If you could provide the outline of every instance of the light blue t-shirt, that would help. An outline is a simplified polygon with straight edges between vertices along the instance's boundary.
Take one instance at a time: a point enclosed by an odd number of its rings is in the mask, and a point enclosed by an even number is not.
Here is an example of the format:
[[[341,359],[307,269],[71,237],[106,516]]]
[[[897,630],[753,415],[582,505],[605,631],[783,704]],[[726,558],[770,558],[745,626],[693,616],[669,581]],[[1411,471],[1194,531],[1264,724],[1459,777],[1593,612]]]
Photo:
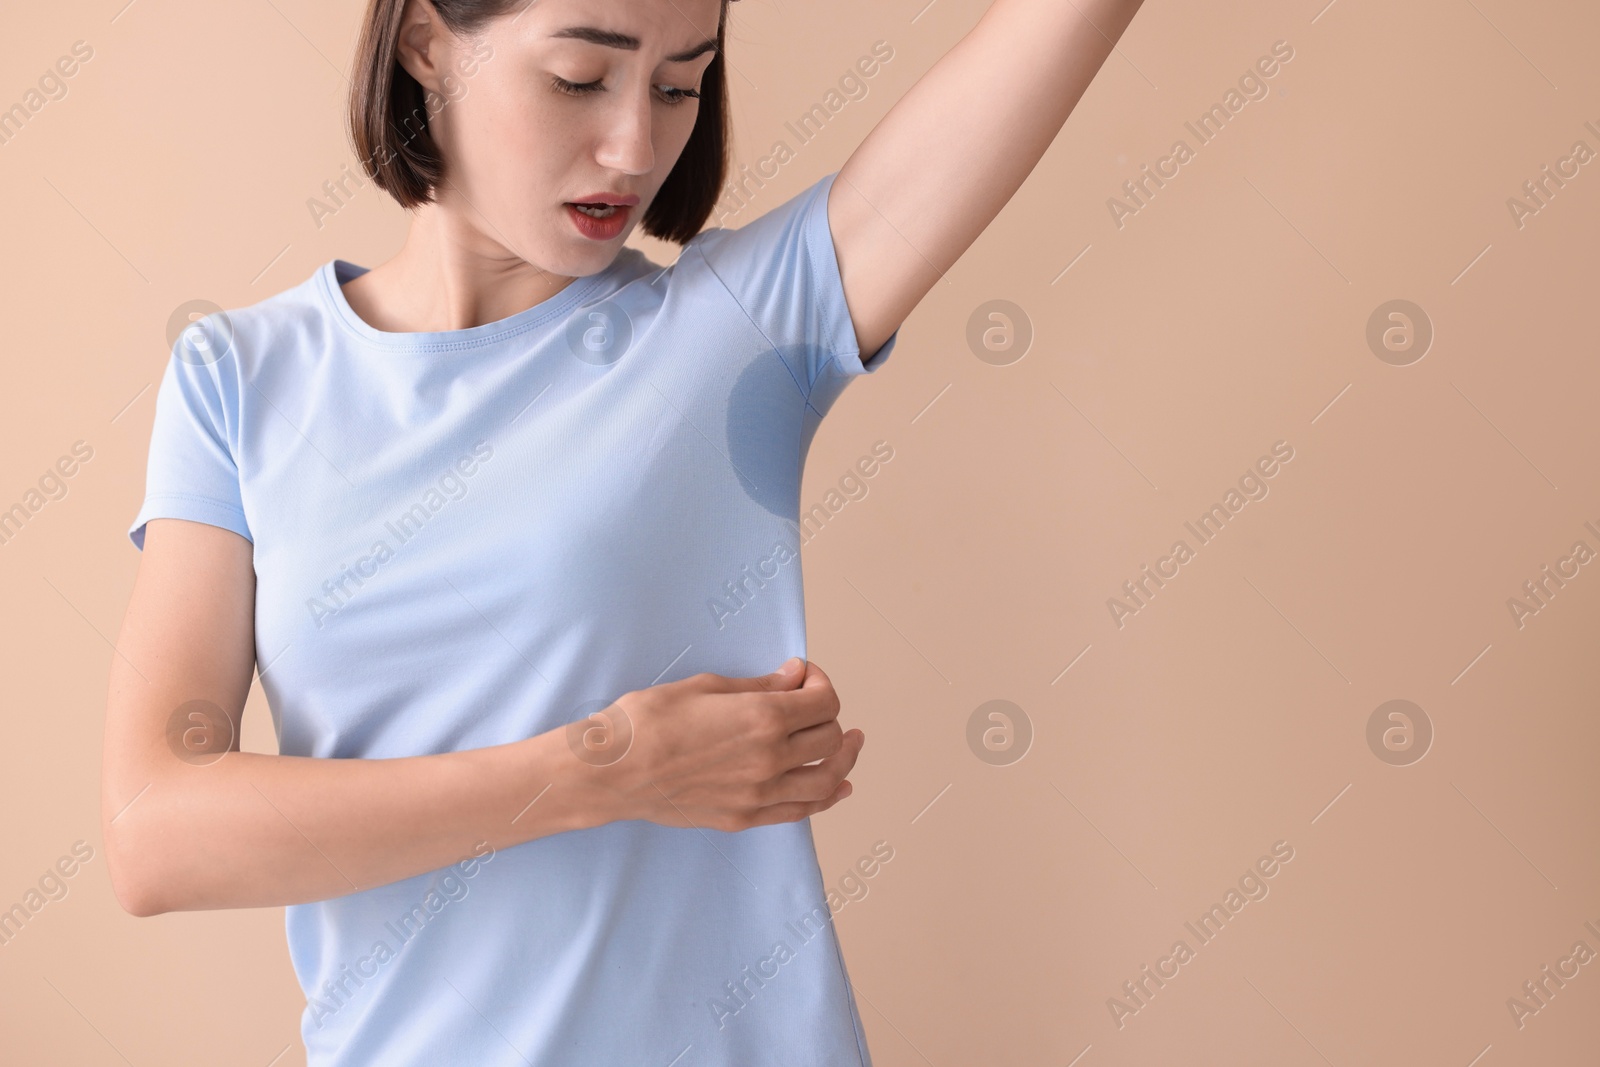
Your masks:
[[[882,367],[899,335],[862,364],[826,216],[832,174],[740,229],[701,232],[667,268],[626,246],[610,266],[529,309],[484,326],[422,334],[377,331],[355,315],[338,286],[366,269],[335,258],[298,286],[249,307],[205,316],[176,342],[158,393],[145,500],[128,534],[141,550],[146,520],[170,516],[221,526],[253,541],[256,657],[282,754],[330,758],[389,758],[471,749],[521,740],[587,717],[625,692],[703,672],[761,676],[806,649],[798,519],[802,464],[819,421],[854,376]],[[614,1067],[871,1067],[807,820],[730,833],[632,820],[549,836],[390,884],[286,909],[290,958],[308,1001],[301,1025],[311,1067]]]

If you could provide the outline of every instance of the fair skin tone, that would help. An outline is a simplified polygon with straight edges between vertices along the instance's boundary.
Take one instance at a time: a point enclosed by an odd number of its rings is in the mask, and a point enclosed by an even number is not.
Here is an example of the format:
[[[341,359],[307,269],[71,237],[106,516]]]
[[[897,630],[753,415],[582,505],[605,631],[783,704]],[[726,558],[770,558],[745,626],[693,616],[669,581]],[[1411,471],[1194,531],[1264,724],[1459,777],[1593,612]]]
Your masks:
[[[821,667],[746,679],[705,674],[620,695],[609,712],[631,738],[625,757],[606,764],[577,757],[564,729],[489,748],[404,758],[331,760],[241,752],[239,722],[255,669],[253,546],[229,530],[176,518],[150,521],[140,567],[111,668],[102,777],[102,826],[114,891],[129,913],[286,905],[332,898],[441,868],[473,854],[625,818],[729,831],[808,817],[846,797],[864,735],[839,726],[840,699]],[[698,101],[668,102],[698,85],[712,56],[686,56],[717,33],[718,0],[540,0],[483,31],[494,50],[459,96],[430,120],[448,168],[436,202],[417,210],[401,253],[344,287],[351,306],[369,325],[393,332],[453,330],[508,318],[610,264],[674,165],[693,127]],[[875,353],[1021,186],[1137,10],[1140,0],[995,0],[980,22],[896,104],[842,167],[827,205],[847,301],[863,355]],[[399,60],[421,84],[448,96],[443,80],[472,48],[448,33],[425,0],[410,0],[404,17]],[[216,705],[229,746],[200,761],[175,756],[167,735],[176,709],[198,699]],[[577,232],[564,204],[592,193],[634,193],[641,202],[614,240],[595,241]],[[634,50],[554,34],[571,27],[599,27],[638,39]],[[550,87],[551,76],[604,87],[581,97]]]
[[[716,40],[720,0],[542,0],[489,24],[476,43],[493,54],[464,79],[459,64],[472,45],[452,37],[426,2],[414,0],[405,9],[399,61],[420,85],[449,100],[428,125],[447,167],[447,179],[414,214],[406,242],[396,257],[342,287],[354,311],[376,328],[397,332],[457,329],[498,320],[554,295],[573,281],[609,266],[661,187],[688,141],[700,106],[680,91],[696,91],[715,51],[677,60]],[[565,204],[597,193],[638,195],[627,229],[601,243],[581,235],[567,217]],[[640,40],[636,51],[555,35],[573,27],[616,29]],[[562,95],[549,87],[552,75],[577,86],[602,81],[603,90],[580,96]],[[450,75],[467,88],[451,100]]]

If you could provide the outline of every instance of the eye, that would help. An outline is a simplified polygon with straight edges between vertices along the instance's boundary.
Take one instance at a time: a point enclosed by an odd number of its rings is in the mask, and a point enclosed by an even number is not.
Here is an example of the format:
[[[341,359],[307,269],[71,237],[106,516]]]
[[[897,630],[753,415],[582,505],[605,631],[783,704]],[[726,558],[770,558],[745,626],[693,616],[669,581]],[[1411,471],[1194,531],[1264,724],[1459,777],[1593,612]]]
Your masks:
[[[554,75],[551,84],[555,90],[564,94],[574,96],[583,96],[603,89],[603,80],[587,83],[573,83]],[[667,86],[660,86],[664,102],[670,105],[678,105],[690,99],[699,99],[701,95],[699,91],[690,89],[679,89]]]
[[[668,87],[663,87],[664,94],[673,94],[667,97],[666,102],[671,105],[681,104],[690,99],[699,99],[701,95],[698,90],[685,90]]]
[[[575,84],[556,76],[552,78],[552,87],[557,91],[568,95],[581,96],[601,89],[603,85],[602,81],[580,84]]]

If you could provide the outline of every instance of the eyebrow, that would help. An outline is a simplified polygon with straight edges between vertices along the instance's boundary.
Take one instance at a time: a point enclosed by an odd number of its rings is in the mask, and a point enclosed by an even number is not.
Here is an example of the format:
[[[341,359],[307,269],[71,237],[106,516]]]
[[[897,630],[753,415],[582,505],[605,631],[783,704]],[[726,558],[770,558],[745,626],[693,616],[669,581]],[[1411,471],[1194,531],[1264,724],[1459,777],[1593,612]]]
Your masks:
[[[638,51],[642,45],[639,38],[623,33],[591,27],[571,27],[552,34],[552,38],[571,38],[602,46],[631,51]],[[679,63],[689,62],[708,52],[715,52],[717,47],[716,39],[708,39],[690,50],[666,57],[668,62]]]

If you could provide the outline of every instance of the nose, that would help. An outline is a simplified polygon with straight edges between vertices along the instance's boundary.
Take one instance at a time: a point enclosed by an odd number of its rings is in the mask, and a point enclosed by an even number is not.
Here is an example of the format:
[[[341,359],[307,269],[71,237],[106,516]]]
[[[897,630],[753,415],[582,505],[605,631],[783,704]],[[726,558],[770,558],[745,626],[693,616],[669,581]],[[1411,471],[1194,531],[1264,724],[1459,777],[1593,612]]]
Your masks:
[[[637,176],[649,175],[654,165],[651,86],[646,85],[639,89],[627,92],[619,91],[613,95],[614,105],[606,111],[604,132],[596,152],[596,162],[609,169]]]

